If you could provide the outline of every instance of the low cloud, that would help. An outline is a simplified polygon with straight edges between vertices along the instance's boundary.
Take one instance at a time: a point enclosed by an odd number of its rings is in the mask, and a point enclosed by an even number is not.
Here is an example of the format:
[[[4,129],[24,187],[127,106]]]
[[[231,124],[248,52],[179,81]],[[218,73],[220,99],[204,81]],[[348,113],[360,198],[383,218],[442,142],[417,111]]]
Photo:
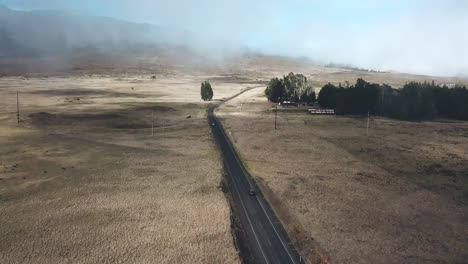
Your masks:
[[[115,17],[126,20],[158,25],[170,32],[189,32],[185,34],[173,34],[172,39],[196,49],[219,57],[249,48],[264,53],[292,56],[307,56],[316,61],[324,63],[332,62],[352,65],[377,70],[392,70],[419,74],[468,77],[468,2],[459,0],[415,0],[410,2],[401,0],[372,1],[368,0],[358,1],[331,0],[326,2],[314,0],[271,1],[263,0],[252,1],[202,0],[197,1],[185,0],[164,1],[160,0],[104,0],[98,1],[86,0],[78,1],[40,0],[0,0],[9,6],[24,9],[65,9],[86,14]]]

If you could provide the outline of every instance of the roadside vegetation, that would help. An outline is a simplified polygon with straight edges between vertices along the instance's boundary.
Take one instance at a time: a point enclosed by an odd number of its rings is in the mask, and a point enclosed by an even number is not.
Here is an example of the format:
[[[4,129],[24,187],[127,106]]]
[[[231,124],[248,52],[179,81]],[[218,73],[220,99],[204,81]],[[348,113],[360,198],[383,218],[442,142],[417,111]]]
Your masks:
[[[310,104],[316,102],[316,95],[311,85],[308,81],[307,77],[301,74],[294,74],[292,72],[282,78],[273,78],[269,83],[265,91],[265,95],[267,96],[268,100],[275,103],[285,101],[289,101],[297,103],[305,103]]]
[[[464,120],[468,120],[468,91],[465,86],[456,86],[453,88],[443,85],[425,82],[411,82],[406,84],[400,89],[395,89],[388,85],[384,84],[369,83],[359,77],[354,86],[347,83],[344,87],[340,84],[336,86],[330,83],[326,84],[321,90],[319,94],[318,102],[321,107],[334,109],[337,114],[355,114],[360,115],[369,113],[394,118],[408,120],[427,120],[432,119],[437,116],[443,116],[449,118]]]

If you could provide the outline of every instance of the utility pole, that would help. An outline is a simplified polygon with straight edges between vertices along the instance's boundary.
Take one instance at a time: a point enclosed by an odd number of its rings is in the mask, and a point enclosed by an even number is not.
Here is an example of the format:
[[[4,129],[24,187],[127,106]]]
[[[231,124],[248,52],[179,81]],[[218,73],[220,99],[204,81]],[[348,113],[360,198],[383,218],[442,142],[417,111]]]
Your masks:
[[[19,93],[17,90],[17,121],[18,125],[20,121],[19,104]]]
[[[369,127],[370,115],[370,111],[368,111],[367,122],[366,134],[367,138],[369,135]]]
[[[152,112],[152,127],[151,132],[153,133],[151,133],[153,137],[154,135],[154,109]]]
[[[278,103],[276,103],[275,106],[276,107],[275,110],[275,131],[277,128],[277,109]]]
[[[385,100],[385,86],[383,85],[381,86],[382,90],[382,95],[381,102],[380,111],[380,115],[383,115],[383,111]]]

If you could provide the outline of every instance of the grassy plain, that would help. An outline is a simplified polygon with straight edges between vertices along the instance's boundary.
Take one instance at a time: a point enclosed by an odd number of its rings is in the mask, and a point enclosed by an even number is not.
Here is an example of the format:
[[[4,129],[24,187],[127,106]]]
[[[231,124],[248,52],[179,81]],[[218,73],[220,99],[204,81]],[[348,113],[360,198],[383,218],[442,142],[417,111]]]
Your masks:
[[[278,115],[278,130],[274,130],[274,114],[272,105],[265,100],[262,89],[254,89],[229,102],[218,111],[243,159],[302,252],[310,259],[315,259],[318,254],[328,256],[332,263],[466,263],[468,256],[467,238],[468,210],[468,122],[441,120],[431,122],[409,122],[377,117],[371,118],[368,138],[366,134],[366,118],[347,116],[314,116],[307,114],[306,109],[280,109]]]
[[[231,234],[229,206],[220,188],[222,164],[206,122],[206,103],[200,102],[199,89],[201,81],[211,79],[217,101],[247,88],[265,84],[270,78],[293,72],[306,74],[317,90],[325,83],[353,82],[360,77],[369,81],[401,86],[407,81],[431,81],[451,84],[467,82],[456,78],[436,78],[395,73],[369,73],[327,68],[281,57],[254,56],[234,59],[208,65],[184,61],[160,61],[156,58],[136,59],[132,61],[80,61],[75,65],[68,63],[65,72],[60,64],[46,62],[14,61],[0,64],[0,145],[0,263],[239,263]],[[465,263],[467,213],[466,204],[466,123],[454,122],[411,123],[377,118],[372,120],[369,140],[364,135],[364,120],[352,117],[314,117],[292,111],[279,114],[279,130],[274,131],[271,105],[265,101],[262,88],[253,90],[226,104],[219,111],[237,148],[302,252],[312,261],[319,254],[327,255],[335,263]],[[16,91],[20,92],[21,124],[15,124]],[[150,134],[154,118],[154,136]]]
[[[206,120],[206,104],[199,102],[199,82],[209,76],[160,76],[154,81],[151,76],[71,76],[57,77],[6,77],[0,79],[0,204],[0,263],[238,263],[239,259],[230,230],[230,208],[220,187],[222,179],[222,164]],[[236,93],[241,87],[217,82],[217,98]],[[21,123],[16,125],[16,90],[20,92]],[[154,136],[151,131],[154,118]]]

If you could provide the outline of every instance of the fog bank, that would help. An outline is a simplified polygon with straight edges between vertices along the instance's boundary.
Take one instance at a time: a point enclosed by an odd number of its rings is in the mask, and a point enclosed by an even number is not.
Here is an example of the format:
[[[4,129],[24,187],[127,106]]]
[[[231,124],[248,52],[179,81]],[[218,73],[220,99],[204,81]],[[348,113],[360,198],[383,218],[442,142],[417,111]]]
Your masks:
[[[202,0],[198,1],[182,0],[165,1],[157,0],[104,0],[98,1],[86,0],[78,1],[42,0],[0,0],[0,4],[19,10],[44,9],[67,10],[68,13],[79,14],[81,18],[95,16],[107,16],[129,21],[154,25],[143,30],[132,26],[123,32],[119,29],[127,27],[122,25],[117,26],[118,30],[90,26],[86,33],[100,44],[110,37],[114,42],[161,42],[186,46],[200,53],[221,59],[232,54],[240,54],[246,49],[274,55],[305,56],[325,64],[331,62],[378,70],[391,70],[419,74],[449,76],[468,76],[468,2],[460,0],[420,0],[408,1],[398,0],[372,1],[368,0],[356,1],[332,0],[327,2],[314,0],[271,1],[263,0],[252,1]],[[83,32],[69,32],[68,35],[83,35]],[[54,26],[52,22],[49,28],[54,32]],[[67,42],[75,37],[67,36]]]

